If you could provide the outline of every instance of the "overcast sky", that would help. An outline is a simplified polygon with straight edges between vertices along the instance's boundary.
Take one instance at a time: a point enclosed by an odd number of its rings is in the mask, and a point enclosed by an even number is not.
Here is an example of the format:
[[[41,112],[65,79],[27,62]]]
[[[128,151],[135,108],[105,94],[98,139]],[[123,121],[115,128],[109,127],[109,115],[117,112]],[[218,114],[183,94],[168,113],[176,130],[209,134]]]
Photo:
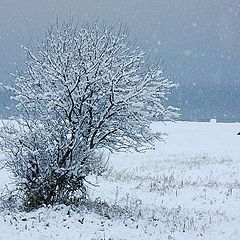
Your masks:
[[[227,108],[228,102],[239,105],[240,98],[236,99],[236,89],[240,89],[240,0],[0,0],[0,81],[10,81],[9,73],[14,72],[16,64],[21,67],[24,59],[24,52],[20,49],[19,44],[27,45],[29,42],[33,44],[37,37],[42,38],[49,23],[54,23],[57,17],[61,20],[65,20],[71,15],[82,21],[92,21],[98,18],[105,21],[109,24],[113,24],[119,21],[125,22],[130,28],[132,37],[137,38],[140,45],[150,51],[149,55],[153,58],[159,56],[164,60],[165,70],[167,75],[184,87],[199,89],[198,86],[208,86],[213,89],[220,86],[228,89],[225,95],[221,94],[219,98],[224,102],[225,96],[229,97],[235,88],[235,94],[232,100],[225,101],[225,105],[219,103],[219,99],[215,98],[214,110],[223,112],[222,108]],[[192,96],[190,100],[203,105],[200,101],[201,96],[196,97]],[[207,99],[207,96],[202,96],[202,100]],[[186,112],[190,110],[185,106]],[[191,108],[197,108],[196,104]]]

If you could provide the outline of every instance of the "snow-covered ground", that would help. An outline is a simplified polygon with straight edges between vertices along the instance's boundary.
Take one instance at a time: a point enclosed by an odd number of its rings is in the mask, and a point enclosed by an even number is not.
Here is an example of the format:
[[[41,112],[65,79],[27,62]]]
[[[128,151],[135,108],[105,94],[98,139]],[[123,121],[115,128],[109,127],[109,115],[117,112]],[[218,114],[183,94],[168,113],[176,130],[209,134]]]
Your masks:
[[[40,209],[31,213],[24,213],[2,212],[0,216],[0,239],[23,240],[58,240],[69,239],[73,240],[102,239],[115,240],[132,239],[191,240],[198,239],[211,240],[215,239],[222,240],[240,240],[240,136],[236,136],[240,129],[240,123],[200,123],[178,122],[165,124],[155,122],[152,126],[153,130],[161,129],[169,134],[165,142],[157,143],[155,150],[150,150],[145,153],[123,153],[111,155],[109,163],[109,171],[102,176],[92,177],[91,181],[100,186],[96,188],[90,186],[90,195],[95,201],[96,208],[94,213],[83,211],[73,211],[70,207],[62,206]],[[8,181],[6,172],[1,171],[1,187]]]

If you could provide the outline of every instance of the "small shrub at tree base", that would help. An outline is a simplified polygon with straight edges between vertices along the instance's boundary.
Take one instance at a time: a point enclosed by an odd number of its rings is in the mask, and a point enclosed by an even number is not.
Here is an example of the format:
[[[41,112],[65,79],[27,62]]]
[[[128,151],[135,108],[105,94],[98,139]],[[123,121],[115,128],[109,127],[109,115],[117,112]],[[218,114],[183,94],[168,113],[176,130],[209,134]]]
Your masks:
[[[176,85],[164,77],[161,67],[157,64],[148,66],[145,61],[145,53],[139,47],[135,47],[128,39],[128,30],[122,26],[109,27],[97,23],[81,25],[75,24],[71,18],[67,23],[53,25],[49,27],[44,39],[33,48],[23,47],[26,52],[26,70],[15,74],[16,79],[14,87],[8,89],[12,91],[13,98],[17,103],[17,107],[19,114],[13,121],[5,122],[1,130],[1,146],[6,156],[4,165],[13,173],[17,187],[17,194],[22,197],[25,209],[30,210],[46,205],[79,203],[82,199],[87,197],[87,187],[86,176],[103,170],[104,159],[101,152],[106,148],[112,152],[132,149],[138,151],[152,147],[155,140],[162,140],[162,133],[150,131],[150,118],[162,121],[175,119],[178,110],[165,104],[169,94],[175,89]]]

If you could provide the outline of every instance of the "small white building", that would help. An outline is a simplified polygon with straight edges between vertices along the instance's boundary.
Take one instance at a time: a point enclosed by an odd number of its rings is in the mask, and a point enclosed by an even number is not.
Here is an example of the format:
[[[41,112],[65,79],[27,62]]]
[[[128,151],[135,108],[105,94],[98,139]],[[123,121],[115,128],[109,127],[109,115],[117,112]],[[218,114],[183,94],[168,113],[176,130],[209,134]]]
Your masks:
[[[218,121],[215,119],[210,119],[210,123],[216,123]]]

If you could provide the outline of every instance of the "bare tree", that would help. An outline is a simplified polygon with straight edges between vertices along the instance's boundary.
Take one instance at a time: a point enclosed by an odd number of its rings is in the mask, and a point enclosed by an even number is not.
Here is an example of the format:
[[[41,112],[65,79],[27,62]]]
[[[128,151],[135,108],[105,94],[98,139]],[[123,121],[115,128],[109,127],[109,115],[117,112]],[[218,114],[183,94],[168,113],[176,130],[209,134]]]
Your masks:
[[[17,73],[15,85],[12,90],[20,115],[12,124],[4,124],[2,134],[2,147],[6,155],[6,165],[15,175],[19,193],[23,199],[26,209],[32,209],[44,205],[59,203],[68,204],[87,196],[85,182],[87,176],[101,168],[102,159],[100,149],[108,149],[112,151],[125,151],[131,149],[139,151],[152,146],[154,140],[162,140],[162,134],[150,131],[150,119],[154,118],[161,121],[173,119],[177,114],[175,108],[164,106],[165,101],[176,85],[164,77],[161,68],[158,64],[147,67],[145,60],[145,53],[139,47],[135,47],[128,39],[128,32],[125,27],[120,26],[108,27],[97,23],[79,26],[71,20],[63,25],[57,24],[49,28],[43,41],[38,43],[36,49],[24,48],[27,52],[26,71]]]

